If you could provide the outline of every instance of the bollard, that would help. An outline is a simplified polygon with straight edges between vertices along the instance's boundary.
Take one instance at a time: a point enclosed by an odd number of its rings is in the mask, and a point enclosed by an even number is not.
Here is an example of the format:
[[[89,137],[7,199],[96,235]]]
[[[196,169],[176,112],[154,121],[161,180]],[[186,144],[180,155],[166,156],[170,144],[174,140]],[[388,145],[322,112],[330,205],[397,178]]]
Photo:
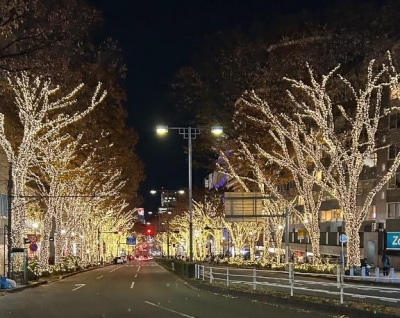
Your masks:
[[[226,286],[229,287],[229,267],[227,267],[226,276]]]
[[[395,275],[394,268],[390,268],[390,282],[393,283],[395,278]]]
[[[210,276],[210,283],[211,285],[213,280],[212,273],[212,268],[210,265],[210,274],[209,272]]]
[[[362,279],[365,280],[366,272],[366,268],[364,267],[362,267],[361,270]]]
[[[205,281],[205,267],[206,266],[202,265],[202,280]]]
[[[341,271],[342,265],[337,265],[337,288],[340,288],[341,284]]]
[[[293,296],[294,292],[294,277],[293,264],[291,263],[289,263],[289,279],[291,291],[290,292],[290,296]]]
[[[380,276],[380,271],[379,267],[376,267],[375,270],[375,277],[376,277],[375,281],[378,281]]]
[[[198,279],[198,264],[195,264],[195,278]]]

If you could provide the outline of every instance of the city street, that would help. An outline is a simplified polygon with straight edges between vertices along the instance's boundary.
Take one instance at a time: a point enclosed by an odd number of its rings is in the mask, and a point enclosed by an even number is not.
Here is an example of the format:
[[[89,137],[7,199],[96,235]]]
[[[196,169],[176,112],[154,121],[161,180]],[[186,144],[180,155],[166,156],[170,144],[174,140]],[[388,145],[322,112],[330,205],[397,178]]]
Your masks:
[[[71,276],[64,279],[34,288],[15,293],[7,293],[0,298],[0,317],[58,317],[164,317],[279,317],[314,318],[321,317],[321,314],[306,313],[262,304],[243,299],[226,297],[194,289],[154,262],[129,262],[125,264],[109,266]]]

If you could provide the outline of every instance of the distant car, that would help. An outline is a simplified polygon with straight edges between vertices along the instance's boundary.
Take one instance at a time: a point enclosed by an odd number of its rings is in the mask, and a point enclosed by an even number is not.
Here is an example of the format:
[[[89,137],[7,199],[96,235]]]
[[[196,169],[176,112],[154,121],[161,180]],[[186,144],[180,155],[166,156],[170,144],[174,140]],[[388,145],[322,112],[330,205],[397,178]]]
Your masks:
[[[124,262],[122,258],[120,257],[115,257],[114,260],[114,264],[123,264]]]

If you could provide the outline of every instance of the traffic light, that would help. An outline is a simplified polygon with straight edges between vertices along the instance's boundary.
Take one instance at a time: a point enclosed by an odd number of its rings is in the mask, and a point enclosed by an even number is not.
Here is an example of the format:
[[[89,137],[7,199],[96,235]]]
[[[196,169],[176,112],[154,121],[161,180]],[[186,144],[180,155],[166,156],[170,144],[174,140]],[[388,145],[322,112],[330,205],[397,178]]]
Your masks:
[[[147,235],[151,235],[150,236],[154,234],[154,231],[152,227],[148,226],[147,226],[145,230],[145,234]]]

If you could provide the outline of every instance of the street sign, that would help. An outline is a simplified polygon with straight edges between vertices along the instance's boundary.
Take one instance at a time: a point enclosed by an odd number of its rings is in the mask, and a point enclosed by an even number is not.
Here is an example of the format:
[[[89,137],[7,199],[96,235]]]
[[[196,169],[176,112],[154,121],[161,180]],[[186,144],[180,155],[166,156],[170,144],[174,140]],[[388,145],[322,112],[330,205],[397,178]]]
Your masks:
[[[400,232],[387,232],[386,235],[386,249],[391,250],[400,250]]]
[[[126,237],[126,244],[129,245],[136,245],[136,237]]]
[[[34,252],[37,251],[38,247],[39,246],[35,243],[33,243],[29,245],[29,247],[30,251]]]
[[[339,237],[339,241],[342,243],[346,243],[347,242],[347,238],[346,234],[341,234]]]

